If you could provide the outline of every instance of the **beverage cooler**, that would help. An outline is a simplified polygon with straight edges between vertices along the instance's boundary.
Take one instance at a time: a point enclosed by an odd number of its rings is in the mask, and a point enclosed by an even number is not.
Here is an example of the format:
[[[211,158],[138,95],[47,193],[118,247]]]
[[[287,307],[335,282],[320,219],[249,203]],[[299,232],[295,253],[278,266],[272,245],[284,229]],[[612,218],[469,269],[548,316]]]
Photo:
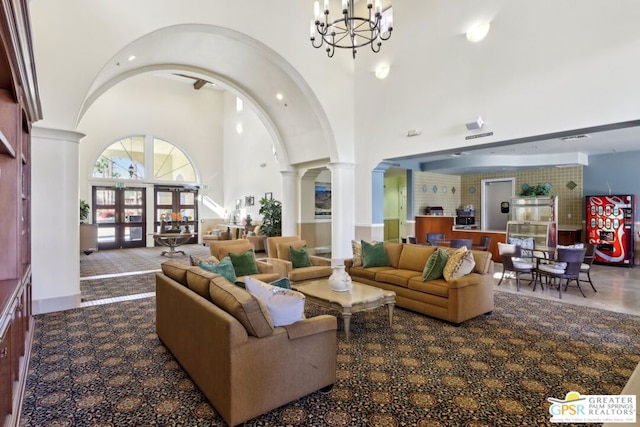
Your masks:
[[[587,243],[594,245],[594,262],[598,263],[631,267],[634,262],[634,195],[603,195],[599,196],[586,196],[586,233]]]

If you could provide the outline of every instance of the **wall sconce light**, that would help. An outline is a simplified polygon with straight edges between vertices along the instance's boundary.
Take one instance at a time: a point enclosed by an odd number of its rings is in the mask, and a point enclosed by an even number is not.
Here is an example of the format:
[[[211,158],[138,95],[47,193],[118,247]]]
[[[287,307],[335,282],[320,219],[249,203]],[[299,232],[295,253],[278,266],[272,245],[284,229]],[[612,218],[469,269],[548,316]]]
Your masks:
[[[386,78],[389,74],[390,70],[390,65],[386,64],[381,64],[383,65],[380,65],[376,68],[375,73],[376,78],[381,80]]]

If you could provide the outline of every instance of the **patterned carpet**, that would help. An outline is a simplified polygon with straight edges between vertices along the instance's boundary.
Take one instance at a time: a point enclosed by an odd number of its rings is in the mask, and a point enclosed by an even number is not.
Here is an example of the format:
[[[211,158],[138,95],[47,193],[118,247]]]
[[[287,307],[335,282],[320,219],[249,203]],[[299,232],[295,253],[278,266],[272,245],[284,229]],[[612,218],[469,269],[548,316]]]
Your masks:
[[[314,393],[248,422],[247,426],[549,426],[548,397],[562,398],[570,390],[586,394],[618,394],[640,360],[640,318],[518,295],[496,292],[496,308],[492,315],[477,318],[457,327],[401,309],[396,309],[393,327],[389,327],[384,309],[353,315],[350,342],[344,342],[344,331],[339,331],[337,382],[330,394]],[[159,341],[155,333],[155,298],[150,298],[35,316],[36,329],[24,401],[21,426],[138,426],[145,425],[224,426],[222,420]],[[308,316],[326,312],[316,307],[308,306]]]

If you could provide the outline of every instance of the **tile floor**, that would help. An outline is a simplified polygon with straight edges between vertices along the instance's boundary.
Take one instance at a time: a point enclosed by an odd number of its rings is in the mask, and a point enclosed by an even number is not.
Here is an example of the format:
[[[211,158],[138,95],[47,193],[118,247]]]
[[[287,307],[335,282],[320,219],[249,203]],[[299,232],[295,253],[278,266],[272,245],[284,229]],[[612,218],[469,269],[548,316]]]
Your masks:
[[[587,297],[583,297],[574,283],[562,295],[562,302],[640,316],[640,265],[632,268],[599,265],[593,264],[592,268],[591,277],[597,292],[594,292],[589,283],[582,282],[581,287]],[[520,292],[524,295],[550,300],[559,301],[559,296],[556,288],[546,286],[543,292],[538,284],[534,292],[532,286],[526,285],[527,280],[522,281],[522,275]],[[500,286],[496,286],[502,274],[502,264],[496,264],[494,276],[495,280],[494,289],[500,291],[516,293],[516,279],[510,280],[505,279]]]

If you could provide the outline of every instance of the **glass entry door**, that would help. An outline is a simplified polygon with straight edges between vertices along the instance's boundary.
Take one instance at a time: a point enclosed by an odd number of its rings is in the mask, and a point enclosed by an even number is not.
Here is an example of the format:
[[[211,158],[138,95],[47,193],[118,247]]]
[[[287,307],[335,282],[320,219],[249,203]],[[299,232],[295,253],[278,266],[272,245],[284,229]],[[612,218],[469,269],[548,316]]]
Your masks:
[[[145,196],[146,188],[122,188],[93,186],[93,223],[98,225],[98,250],[138,247],[146,247]]]
[[[194,237],[190,239],[187,243],[197,243],[198,221],[198,213],[197,206],[198,192],[197,188],[172,186],[154,186],[155,200],[154,204],[155,214],[155,226],[157,231],[160,231],[161,217],[169,218],[174,214],[180,218],[179,223],[182,231],[195,233]]]

